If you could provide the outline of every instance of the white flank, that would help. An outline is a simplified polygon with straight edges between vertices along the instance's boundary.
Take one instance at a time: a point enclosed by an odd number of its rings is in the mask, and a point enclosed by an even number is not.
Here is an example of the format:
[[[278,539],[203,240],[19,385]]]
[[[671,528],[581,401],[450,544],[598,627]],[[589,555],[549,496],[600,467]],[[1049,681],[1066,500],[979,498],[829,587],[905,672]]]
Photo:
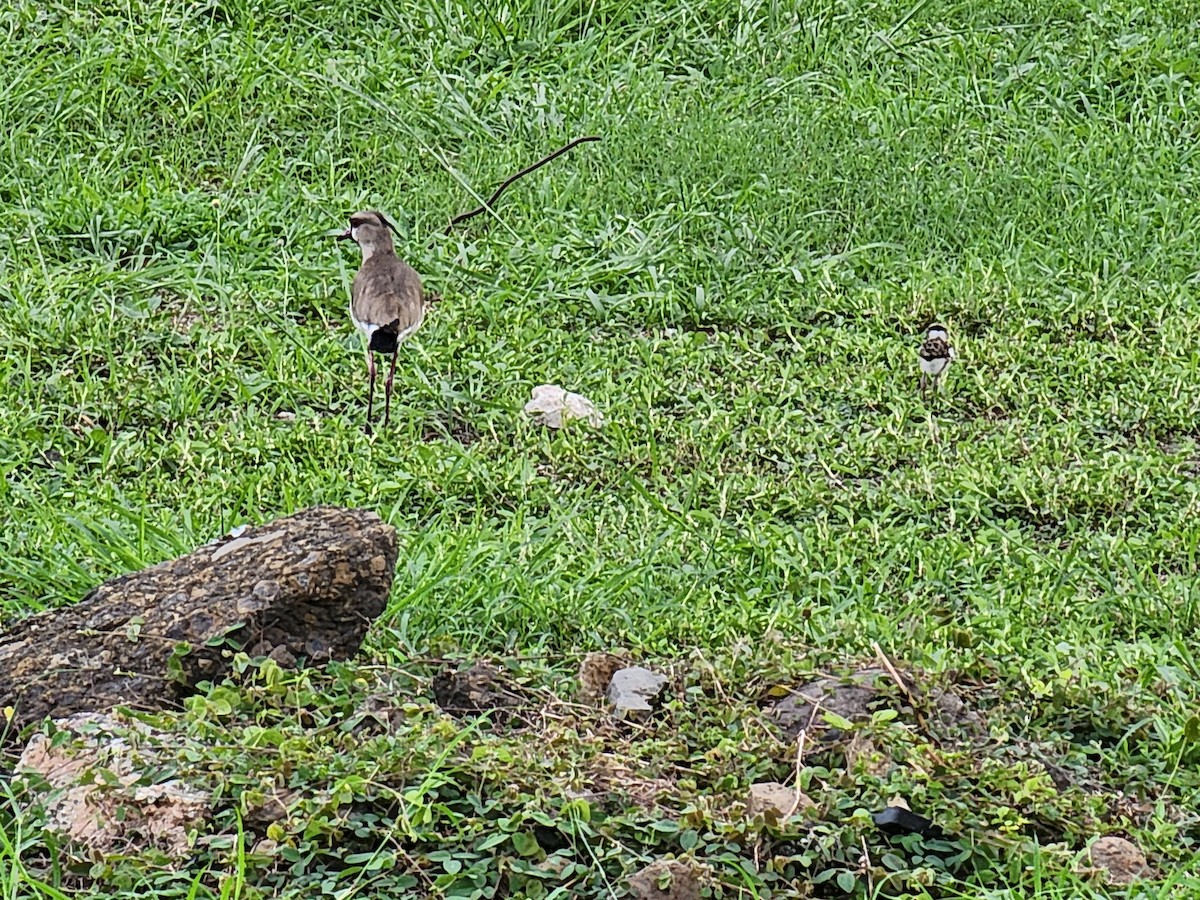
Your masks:
[[[350,306],[350,317],[357,330],[361,333],[369,344],[372,334],[381,326],[374,324],[359,320],[354,314],[353,305]]]

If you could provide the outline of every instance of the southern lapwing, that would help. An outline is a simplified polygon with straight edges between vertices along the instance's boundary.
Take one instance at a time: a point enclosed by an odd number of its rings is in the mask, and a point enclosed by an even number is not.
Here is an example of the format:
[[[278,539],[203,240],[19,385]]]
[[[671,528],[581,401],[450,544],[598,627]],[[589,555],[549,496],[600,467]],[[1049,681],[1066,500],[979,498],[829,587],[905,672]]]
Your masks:
[[[369,381],[366,433],[370,434],[376,369],[373,352],[392,354],[385,385],[385,407],[384,428],[389,425],[392,388],[399,344],[416,331],[424,320],[425,300],[422,283],[416,271],[396,255],[391,233],[396,228],[379,211],[360,211],[349,217],[350,227],[338,237],[356,242],[362,253],[362,264],[352,283],[350,313],[353,323],[365,338]]]

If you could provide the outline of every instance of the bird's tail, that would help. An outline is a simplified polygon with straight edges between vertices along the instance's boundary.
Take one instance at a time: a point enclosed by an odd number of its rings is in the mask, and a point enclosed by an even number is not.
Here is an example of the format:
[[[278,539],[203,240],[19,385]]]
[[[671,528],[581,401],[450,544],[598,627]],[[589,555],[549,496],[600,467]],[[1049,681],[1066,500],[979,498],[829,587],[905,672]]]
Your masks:
[[[375,329],[371,336],[369,347],[370,351],[395,354],[399,341],[400,319],[398,318],[391,322]]]

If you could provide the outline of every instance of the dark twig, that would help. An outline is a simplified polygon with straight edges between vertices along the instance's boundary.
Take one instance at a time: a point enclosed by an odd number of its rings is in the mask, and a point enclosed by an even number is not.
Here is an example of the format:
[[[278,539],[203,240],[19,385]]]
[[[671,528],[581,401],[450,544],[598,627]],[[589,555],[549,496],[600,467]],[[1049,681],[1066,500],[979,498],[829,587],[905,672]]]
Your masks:
[[[454,226],[483,212],[493,205],[507,188],[517,180],[534,171],[582,143],[601,140],[600,136],[584,136],[576,139],[545,157],[518,172],[503,182],[488,200],[474,209],[459,214],[453,218],[445,229],[444,234],[449,234]]]

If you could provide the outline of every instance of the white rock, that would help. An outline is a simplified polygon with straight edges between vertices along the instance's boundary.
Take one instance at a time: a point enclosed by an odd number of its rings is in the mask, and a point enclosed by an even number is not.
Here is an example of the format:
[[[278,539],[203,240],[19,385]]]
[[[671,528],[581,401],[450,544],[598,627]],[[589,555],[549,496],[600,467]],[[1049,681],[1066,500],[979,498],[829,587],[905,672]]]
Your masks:
[[[524,412],[540,424],[557,429],[562,428],[566,421],[574,419],[582,420],[594,427],[602,427],[604,418],[591,401],[579,394],[567,391],[559,385],[539,385],[533,389],[532,398],[524,407]]]

